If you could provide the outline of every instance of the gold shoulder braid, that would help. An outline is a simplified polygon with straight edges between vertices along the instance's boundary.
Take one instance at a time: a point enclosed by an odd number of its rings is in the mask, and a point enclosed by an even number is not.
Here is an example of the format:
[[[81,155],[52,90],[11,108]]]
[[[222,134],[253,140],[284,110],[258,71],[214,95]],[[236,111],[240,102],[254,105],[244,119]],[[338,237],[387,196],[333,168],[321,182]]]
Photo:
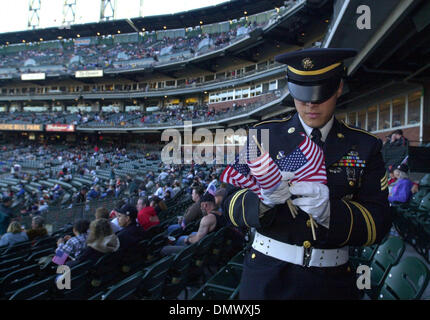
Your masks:
[[[290,120],[292,116],[289,116],[283,119],[277,120],[270,120],[264,121],[254,125],[253,127],[255,128],[255,127],[265,123],[270,123],[274,122],[272,123],[278,122],[276,123],[283,122]]]
[[[351,127],[342,120],[343,121],[341,121],[343,125],[347,127],[348,129],[364,133],[369,135],[377,139],[380,139],[377,136],[365,130],[357,128],[353,128]]]

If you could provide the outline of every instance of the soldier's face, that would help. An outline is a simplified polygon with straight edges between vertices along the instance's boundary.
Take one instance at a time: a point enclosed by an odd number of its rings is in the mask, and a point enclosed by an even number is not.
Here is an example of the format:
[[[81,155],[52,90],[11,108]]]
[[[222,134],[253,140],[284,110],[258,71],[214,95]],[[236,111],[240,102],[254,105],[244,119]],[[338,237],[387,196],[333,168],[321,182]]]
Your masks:
[[[314,128],[321,128],[330,120],[334,113],[336,106],[336,101],[340,96],[342,92],[343,86],[343,82],[342,80],[338,89],[332,97],[322,103],[316,104],[309,102],[305,102],[295,99],[294,100],[296,108],[299,114],[302,119],[309,127]]]

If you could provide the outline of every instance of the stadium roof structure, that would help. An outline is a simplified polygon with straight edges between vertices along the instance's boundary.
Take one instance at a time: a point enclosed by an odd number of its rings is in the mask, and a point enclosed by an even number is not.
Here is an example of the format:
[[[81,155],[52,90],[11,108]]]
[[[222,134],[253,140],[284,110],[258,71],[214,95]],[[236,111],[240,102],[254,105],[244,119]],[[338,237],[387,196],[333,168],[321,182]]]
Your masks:
[[[99,32],[100,36],[107,35],[117,34],[118,30],[122,33],[132,33],[136,32],[149,31],[185,28],[231,20],[273,9],[284,5],[285,0],[267,0],[263,1],[247,0],[233,0],[213,6],[200,8],[192,10],[177,13],[127,19],[115,20],[73,25],[69,27],[57,27],[29,30],[17,32],[11,32],[0,34],[0,45],[18,43],[22,43],[23,39],[27,42],[38,42],[42,37],[44,41],[57,40],[59,36],[65,39],[76,38],[78,33],[81,37],[97,36]],[[318,7],[332,1],[334,0],[308,0],[308,5]]]
[[[374,103],[368,98],[377,91],[377,99],[392,96],[399,92],[408,88],[414,88],[418,84],[424,84],[430,81],[430,77],[428,73],[430,69],[430,39],[428,35],[430,31],[430,21],[427,16],[430,11],[430,2],[425,0],[403,0],[393,4],[390,0],[385,0],[378,2],[378,6],[374,5],[372,14],[375,20],[375,28],[368,31],[365,38],[351,21],[351,17],[354,13],[355,5],[364,1],[358,0],[351,0],[352,8],[350,12],[346,11],[344,24],[340,23],[341,30],[340,34],[334,36],[331,45],[337,46],[354,47],[360,50],[358,55],[354,58],[349,66],[348,92],[339,99],[338,107],[346,108],[355,104],[364,105]],[[342,34],[350,34],[347,38]]]

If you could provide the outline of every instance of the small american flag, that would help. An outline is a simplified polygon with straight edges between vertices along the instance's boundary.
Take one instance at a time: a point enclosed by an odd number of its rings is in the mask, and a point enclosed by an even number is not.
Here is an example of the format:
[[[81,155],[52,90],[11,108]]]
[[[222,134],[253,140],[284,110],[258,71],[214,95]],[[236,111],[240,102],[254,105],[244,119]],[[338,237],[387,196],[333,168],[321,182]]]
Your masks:
[[[299,133],[305,138],[303,140],[294,151],[285,157],[278,161],[278,165],[281,170],[284,171],[294,172],[295,176],[291,181],[292,183],[304,181],[321,183],[326,184],[327,180],[324,154],[321,148],[303,133]]]
[[[208,186],[206,190],[206,192],[210,193],[211,195],[215,196],[215,194],[217,187],[216,189],[216,185],[214,181],[212,181]]]
[[[250,169],[247,164],[247,161],[249,157],[250,150],[246,147],[244,147],[236,158],[235,162],[227,167],[223,172],[220,177],[220,181],[227,183],[240,188],[247,188],[254,192],[261,200],[262,198],[260,188],[257,181],[255,177],[250,174]]]
[[[252,160],[248,160],[253,151],[252,143],[249,148],[244,147],[233,164],[228,166],[221,175],[220,181],[242,188],[247,188],[256,193],[262,200],[261,189],[275,189],[281,181],[281,171],[294,172],[295,176],[291,181],[292,183],[303,181],[323,183],[326,184],[327,180],[324,154],[321,148],[319,147],[303,133],[300,133],[304,140],[298,145],[294,151],[280,160],[274,162],[267,152]],[[257,169],[250,169],[255,165]],[[257,175],[253,175],[256,171]]]
[[[247,162],[250,169],[251,175],[254,176],[261,189],[274,189],[280,184],[282,177],[280,170],[267,151],[258,157]],[[247,158],[250,159],[252,154],[255,143],[250,144],[250,156]]]

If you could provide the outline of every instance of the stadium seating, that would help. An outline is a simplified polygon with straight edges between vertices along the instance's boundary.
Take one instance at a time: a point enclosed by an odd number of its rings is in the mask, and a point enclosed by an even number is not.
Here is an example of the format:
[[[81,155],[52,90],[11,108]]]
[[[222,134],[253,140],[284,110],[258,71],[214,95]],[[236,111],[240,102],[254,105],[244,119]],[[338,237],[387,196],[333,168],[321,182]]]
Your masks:
[[[372,259],[370,264],[371,276],[371,290],[370,295],[374,296],[376,291],[381,287],[383,279],[385,278],[386,274],[390,267],[398,262],[403,253],[405,249],[405,245],[402,239],[395,237],[391,237],[384,242],[380,245],[378,247]]]
[[[188,246],[180,252],[175,255],[169,270],[166,281],[166,285],[163,289],[163,294],[162,294],[165,299],[176,299],[181,292],[185,289],[185,300],[188,296],[188,290],[186,289],[186,285],[189,279],[190,275],[190,270],[197,245],[196,243],[195,243]]]
[[[106,293],[101,296],[102,300],[122,300],[134,298],[138,298],[135,294],[142,282],[143,272],[141,271],[136,273],[124,280],[114,286]]]
[[[56,276],[52,276],[31,284],[27,286],[16,291],[8,300],[49,300],[54,289]]]
[[[429,281],[430,272],[423,262],[414,257],[406,257],[396,265],[390,269],[380,291],[378,292],[377,297],[380,300],[403,300],[420,299]]]

